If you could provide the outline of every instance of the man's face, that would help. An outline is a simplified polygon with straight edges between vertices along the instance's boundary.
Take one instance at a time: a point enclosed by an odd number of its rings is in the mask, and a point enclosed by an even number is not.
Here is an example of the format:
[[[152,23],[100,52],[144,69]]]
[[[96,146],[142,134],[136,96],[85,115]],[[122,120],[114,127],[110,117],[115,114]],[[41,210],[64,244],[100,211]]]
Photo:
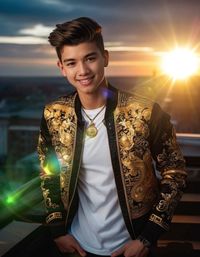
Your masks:
[[[103,55],[97,46],[95,42],[86,42],[73,46],[65,45],[62,50],[61,55],[62,62],[58,61],[58,65],[64,77],[66,77],[71,84],[76,88],[80,96],[86,96],[89,94],[96,94],[99,88],[105,86],[104,69],[108,64],[108,53],[106,50]]]

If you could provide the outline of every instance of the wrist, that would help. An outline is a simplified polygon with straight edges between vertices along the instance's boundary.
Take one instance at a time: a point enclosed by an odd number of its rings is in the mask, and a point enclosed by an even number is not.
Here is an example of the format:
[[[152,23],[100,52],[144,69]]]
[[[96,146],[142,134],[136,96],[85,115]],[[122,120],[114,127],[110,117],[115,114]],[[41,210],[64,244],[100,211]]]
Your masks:
[[[143,243],[144,246],[148,248],[152,247],[151,246],[151,243],[145,238],[143,236],[139,235],[136,239],[140,241],[142,243]]]

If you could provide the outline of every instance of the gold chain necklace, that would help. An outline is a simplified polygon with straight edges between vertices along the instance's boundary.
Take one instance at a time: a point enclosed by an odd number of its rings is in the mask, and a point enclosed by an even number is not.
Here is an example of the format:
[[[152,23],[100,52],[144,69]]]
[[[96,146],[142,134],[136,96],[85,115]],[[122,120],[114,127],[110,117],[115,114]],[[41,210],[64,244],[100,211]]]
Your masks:
[[[105,106],[105,104],[95,116],[94,118],[89,117],[89,115],[87,114],[83,108],[82,109],[82,110],[88,119],[89,119],[90,123],[88,127],[86,129],[86,135],[91,138],[95,137],[97,135],[98,131],[97,127],[95,126],[94,121],[100,113],[104,110]]]

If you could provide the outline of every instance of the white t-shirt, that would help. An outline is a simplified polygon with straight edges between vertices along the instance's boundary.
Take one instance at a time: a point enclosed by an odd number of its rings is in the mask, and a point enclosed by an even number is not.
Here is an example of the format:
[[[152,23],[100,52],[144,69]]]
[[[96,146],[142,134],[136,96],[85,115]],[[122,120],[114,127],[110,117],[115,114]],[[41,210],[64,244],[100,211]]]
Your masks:
[[[92,253],[100,255],[109,255],[116,250],[124,245],[127,241],[131,240],[130,236],[125,225],[121,210],[119,203],[114,176],[108,142],[108,138],[106,128],[102,121],[104,121],[105,109],[95,118],[94,123],[98,130],[96,137],[92,138],[85,136],[81,166],[78,183],[79,203],[77,214],[75,216],[71,226],[71,233],[85,250]],[[97,114],[102,107],[94,110],[85,110],[91,119]],[[87,116],[82,112],[84,118],[87,122],[88,120]]]

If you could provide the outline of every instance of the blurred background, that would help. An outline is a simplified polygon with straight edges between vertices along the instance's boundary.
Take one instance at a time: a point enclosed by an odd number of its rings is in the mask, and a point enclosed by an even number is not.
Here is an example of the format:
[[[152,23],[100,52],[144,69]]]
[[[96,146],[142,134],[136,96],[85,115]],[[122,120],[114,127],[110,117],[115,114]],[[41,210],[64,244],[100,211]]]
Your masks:
[[[35,231],[40,227],[43,215],[38,176],[39,170],[36,148],[41,116],[44,105],[59,96],[67,94],[72,91],[72,87],[60,74],[56,65],[57,57],[54,50],[48,43],[47,37],[57,24],[82,16],[87,16],[96,20],[101,26],[106,48],[110,54],[110,62],[106,70],[106,74],[110,83],[121,89],[142,95],[158,102],[171,116],[171,120],[176,129],[178,141],[186,158],[190,184],[173,220],[172,232],[159,242],[159,252],[168,247],[168,257],[176,249],[184,250],[184,254],[199,254],[200,248],[199,236],[200,220],[200,109],[199,101],[200,97],[200,1],[196,0],[126,0],[120,1],[108,0],[94,1],[42,0],[27,1],[19,0],[0,0],[0,20],[1,24],[0,37],[0,205],[1,209],[0,256],[12,256],[12,249]],[[181,244],[181,247],[174,247],[172,243]],[[27,256],[32,256],[30,252]]]

